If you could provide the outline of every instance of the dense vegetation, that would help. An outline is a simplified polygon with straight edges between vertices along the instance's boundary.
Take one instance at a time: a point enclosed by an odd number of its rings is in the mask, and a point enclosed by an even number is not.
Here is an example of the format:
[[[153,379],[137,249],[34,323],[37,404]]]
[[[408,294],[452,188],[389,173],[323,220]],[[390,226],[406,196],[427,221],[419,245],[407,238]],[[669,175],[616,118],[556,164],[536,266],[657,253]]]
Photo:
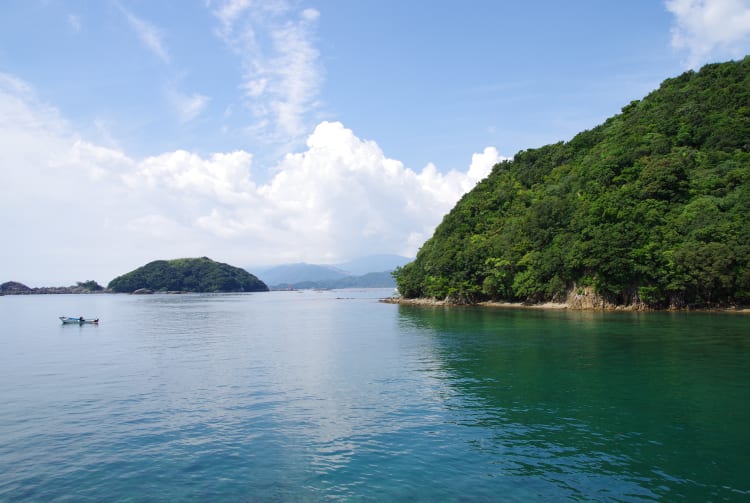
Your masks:
[[[573,140],[519,152],[513,160],[495,165],[491,174],[458,202],[418,253],[416,260],[394,272],[402,296],[447,298],[457,302],[500,300],[537,302],[567,299],[569,294],[591,292],[610,303],[621,305],[637,304],[657,308],[750,303],[750,85],[750,55],[741,61],[710,65],[669,80],[641,101],[634,101],[602,125],[574,136]]]
[[[95,281],[93,280],[88,280],[84,282],[77,282],[77,287],[93,292],[102,291],[104,288]]]
[[[116,292],[131,292],[141,289],[160,291],[207,292],[248,292],[267,291],[268,287],[255,276],[242,269],[203,257],[155,261],[114,279],[109,283],[108,288]]]

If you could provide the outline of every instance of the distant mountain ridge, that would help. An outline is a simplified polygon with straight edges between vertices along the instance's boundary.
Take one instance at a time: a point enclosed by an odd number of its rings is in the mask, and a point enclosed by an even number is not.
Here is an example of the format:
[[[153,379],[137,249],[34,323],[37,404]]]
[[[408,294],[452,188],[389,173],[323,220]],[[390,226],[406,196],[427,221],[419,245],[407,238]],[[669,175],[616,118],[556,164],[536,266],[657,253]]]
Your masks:
[[[388,271],[370,273],[358,276],[348,276],[334,280],[306,281],[291,283],[284,283],[270,286],[272,290],[285,290],[292,289],[296,290],[309,289],[334,289],[357,288],[395,288],[396,284],[391,272]]]
[[[311,264],[304,263],[284,264],[256,272],[256,276],[273,289],[284,289],[288,288],[305,289],[324,288],[328,289],[341,288],[369,288],[396,287],[390,272],[412,260],[403,256],[382,254],[363,257],[344,263],[333,265]]]
[[[336,264],[334,267],[347,272],[352,275],[363,275],[374,272],[391,271],[410,262],[413,258],[408,258],[403,256],[390,254],[379,254],[375,255],[370,255],[351,260],[344,263]]]
[[[330,281],[345,278],[348,274],[344,271],[331,266],[302,263],[295,263],[291,264],[284,264],[256,273],[257,277],[266,284],[270,286],[285,284],[308,282]]]

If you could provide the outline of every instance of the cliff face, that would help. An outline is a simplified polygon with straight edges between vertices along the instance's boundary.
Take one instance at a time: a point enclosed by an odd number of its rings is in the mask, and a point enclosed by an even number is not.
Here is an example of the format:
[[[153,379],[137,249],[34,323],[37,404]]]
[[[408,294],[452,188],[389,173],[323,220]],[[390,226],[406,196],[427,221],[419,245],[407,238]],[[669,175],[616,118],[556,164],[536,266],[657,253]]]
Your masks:
[[[512,160],[495,165],[491,174],[460,200],[421,249],[414,261],[395,272],[400,293],[407,298],[428,297],[462,302],[503,301],[576,303],[581,305],[642,306],[647,308],[704,307],[750,303],[750,68],[750,56],[741,61],[716,64],[665,81],[657,91],[624,107],[621,113],[565,142],[519,152]]]

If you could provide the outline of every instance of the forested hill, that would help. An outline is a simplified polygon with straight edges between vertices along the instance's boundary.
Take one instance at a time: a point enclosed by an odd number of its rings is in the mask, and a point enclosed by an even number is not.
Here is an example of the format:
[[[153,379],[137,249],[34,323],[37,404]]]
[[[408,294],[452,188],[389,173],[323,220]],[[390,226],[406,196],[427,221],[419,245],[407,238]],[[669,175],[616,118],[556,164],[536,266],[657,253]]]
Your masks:
[[[576,135],[572,140],[517,153],[513,160],[495,165],[491,174],[458,202],[418,253],[416,259],[394,273],[403,297],[432,297],[460,302],[495,300],[540,302],[589,297],[595,305],[636,305],[658,308],[750,304],[750,67],[750,55],[741,61],[713,64],[666,81],[644,99],[632,102],[600,126]]]
[[[143,289],[155,291],[213,292],[249,292],[268,291],[268,286],[255,276],[242,269],[224,263],[216,262],[206,257],[168,260],[157,260],[116,278],[109,283],[108,288],[115,292],[125,292],[129,293]]]

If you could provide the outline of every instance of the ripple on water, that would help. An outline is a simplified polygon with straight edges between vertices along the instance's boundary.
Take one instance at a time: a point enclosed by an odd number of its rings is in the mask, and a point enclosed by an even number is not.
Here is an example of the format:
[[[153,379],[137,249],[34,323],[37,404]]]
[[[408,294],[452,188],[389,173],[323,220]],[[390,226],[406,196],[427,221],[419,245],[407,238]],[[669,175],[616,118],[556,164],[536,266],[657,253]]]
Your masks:
[[[32,322],[13,326],[16,316],[8,316],[10,332],[0,333],[0,501],[317,501],[326,500],[459,501],[740,499],[747,495],[746,463],[750,359],[744,318],[583,316],[509,311],[405,309],[349,295],[283,292],[266,296],[107,296],[98,298],[107,320],[93,330],[49,330],[44,319],[55,321],[64,299],[14,299],[14,313]]]

